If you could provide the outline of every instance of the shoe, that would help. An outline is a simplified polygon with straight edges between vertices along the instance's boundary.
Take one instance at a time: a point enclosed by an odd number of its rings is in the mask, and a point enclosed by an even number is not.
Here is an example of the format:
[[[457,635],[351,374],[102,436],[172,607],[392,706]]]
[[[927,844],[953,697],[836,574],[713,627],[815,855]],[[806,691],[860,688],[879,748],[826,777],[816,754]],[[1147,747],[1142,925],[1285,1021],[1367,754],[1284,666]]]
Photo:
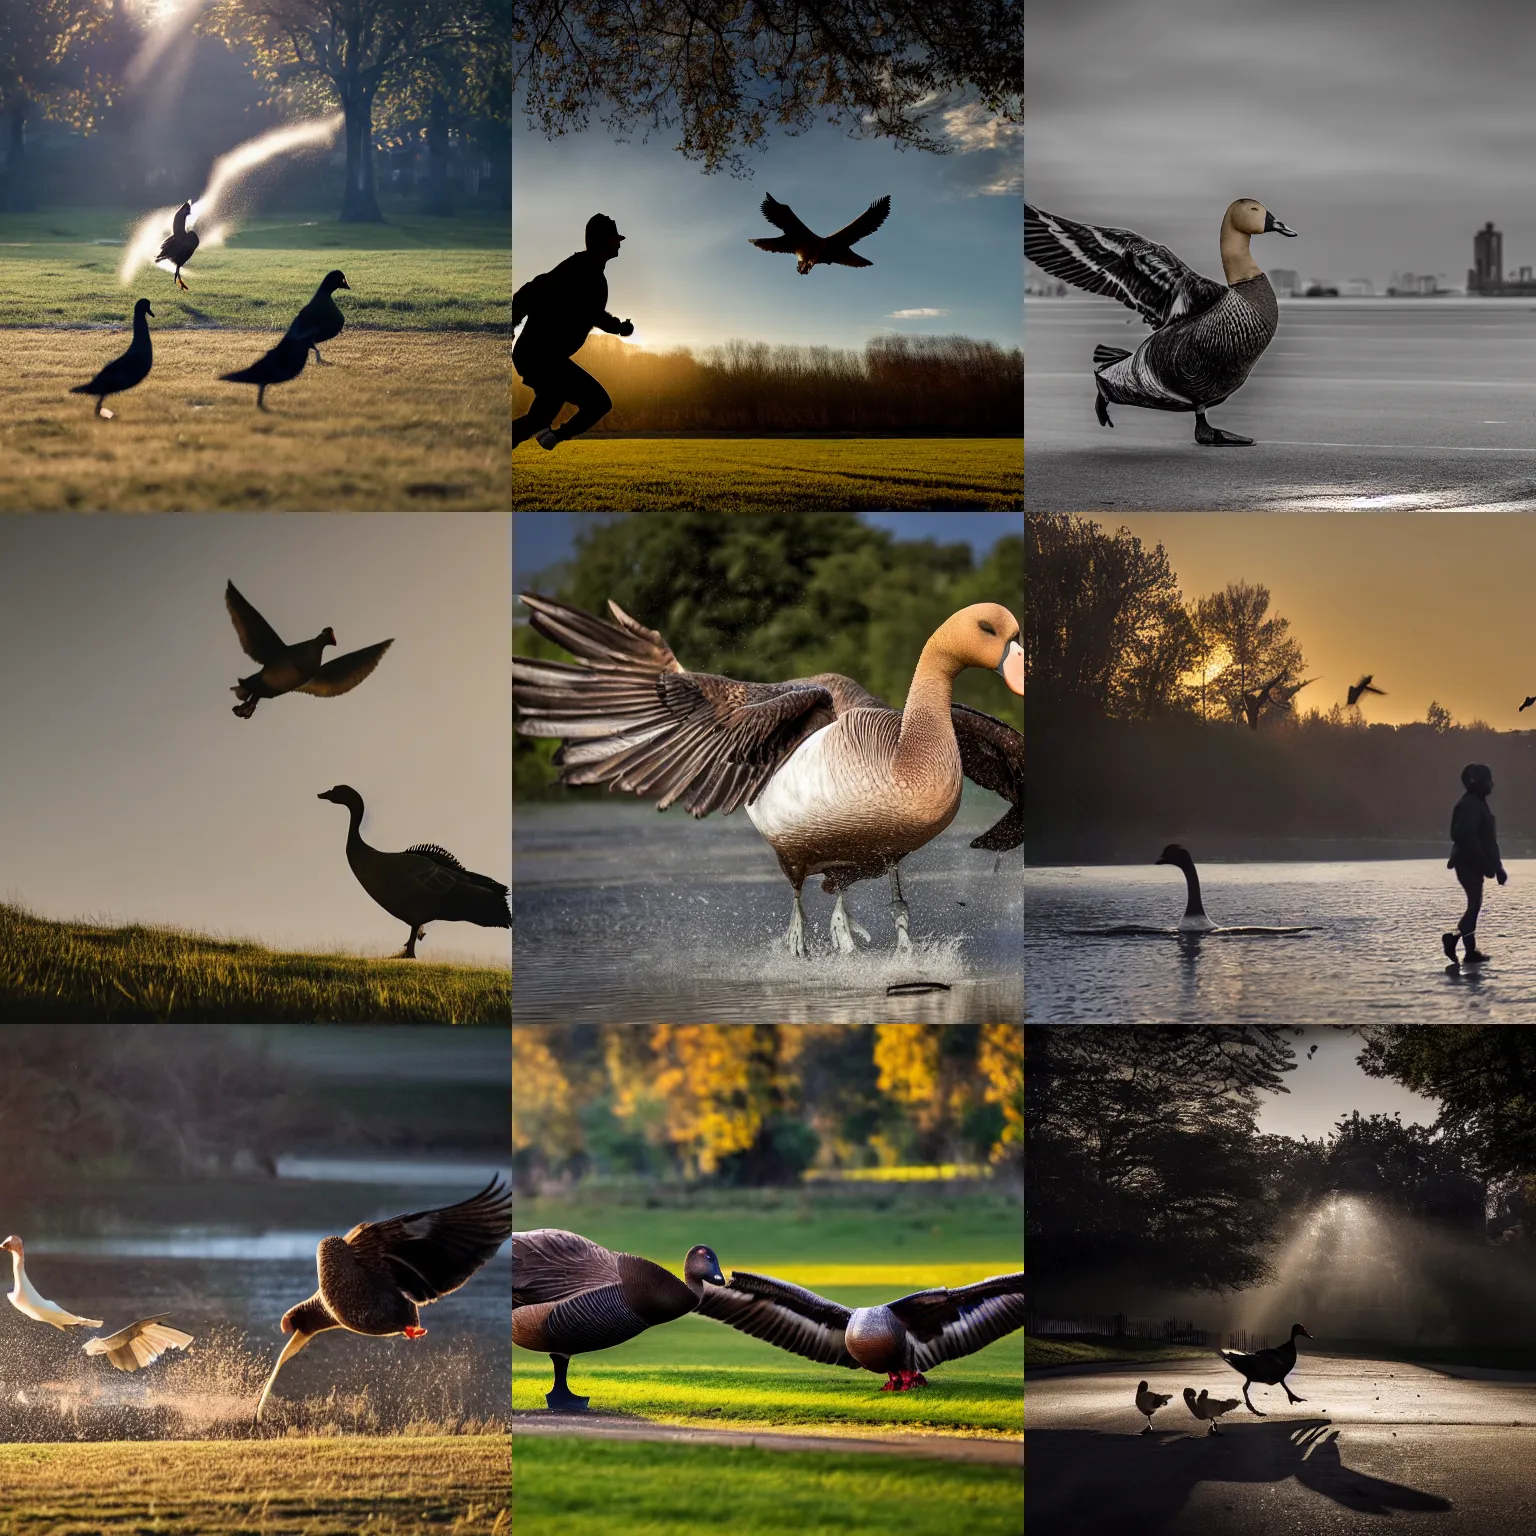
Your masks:
[[[1457,946],[1459,935],[1455,932],[1447,932],[1442,935],[1442,947],[1448,959],[1453,963],[1457,963]]]
[[[1473,949],[1465,954],[1463,963],[1470,964],[1474,964],[1486,962],[1489,958],[1487,954],[1477,949]]]
[[[547,450],[553,450],[561,440],[559,434],[553,429],[545,429],[535,434],[535,439],[541,447]]]

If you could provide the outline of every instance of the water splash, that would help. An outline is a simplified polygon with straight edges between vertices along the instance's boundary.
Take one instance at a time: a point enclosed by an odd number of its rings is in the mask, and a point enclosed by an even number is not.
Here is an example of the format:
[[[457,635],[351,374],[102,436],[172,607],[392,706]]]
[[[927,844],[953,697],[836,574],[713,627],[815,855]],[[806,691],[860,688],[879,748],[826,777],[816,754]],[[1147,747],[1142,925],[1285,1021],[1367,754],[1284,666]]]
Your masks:
[[[201,249],[222,245],[233,227],[232,216],[236,190],[256,169],[279,156],[332,143],[344,124],[342,112],[330,116],[283,125],[242,143],[215,161],[206,187],[194,201],[189,223],[198,231]],[[140,221],[130,233],[118,276],[121,285],[128,286],[142,267],[153,263],[160,245],[171,232],[172,218],[179,203],[155,210]]]

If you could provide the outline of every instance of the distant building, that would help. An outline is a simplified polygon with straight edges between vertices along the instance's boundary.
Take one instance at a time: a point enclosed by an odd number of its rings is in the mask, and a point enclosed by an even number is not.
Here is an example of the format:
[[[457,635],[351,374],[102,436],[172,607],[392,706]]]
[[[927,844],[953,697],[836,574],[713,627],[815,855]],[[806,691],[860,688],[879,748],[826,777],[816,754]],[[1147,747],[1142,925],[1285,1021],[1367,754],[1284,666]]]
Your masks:
[[[1397,297],[1443,296],[1451,292],[1436,274],[1416,274],[1406,271],[1399,274],[1395,273],[1386,291],[1388,296]]]
[[[1344,291],[1347,296],[1375,296],[1374,283],[1370,278],[1356,277],[1347,280]]]
[[[1474,237],[1474,266],[1467,271],[1467,293],[1473,296],[1536,296],[1536,274],[1530,266],[1509,269],[1506,276],[1503,266],[1503,252],[1502,233],[1489,221]]]
[[[1304,286],[1297,271],[1289,269],[1275,269],[1269,273],[1271,285],[1276,293],[1295,297],[1302,292]]]

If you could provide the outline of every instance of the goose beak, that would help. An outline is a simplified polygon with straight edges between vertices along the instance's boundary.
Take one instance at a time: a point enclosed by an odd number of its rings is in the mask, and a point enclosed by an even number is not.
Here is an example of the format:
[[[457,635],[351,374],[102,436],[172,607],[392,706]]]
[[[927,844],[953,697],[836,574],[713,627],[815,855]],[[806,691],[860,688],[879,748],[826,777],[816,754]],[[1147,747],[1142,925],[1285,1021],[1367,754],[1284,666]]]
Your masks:
[[[724,1287],[726,1282],[721,1271],[717,1268],[714,1272],[705,1278],[713,1285]]]
[[[1274,232],[1292,238],[1297,237],[1297,232],[1289,227],[1266,210],[1266,216],[1264,232]]]
[[[1024,692],[1024,661],[1022,649],[1019,640],[1015,639],[1010,642],[995,670],[999,673],[1011,691],[1021,696]]]

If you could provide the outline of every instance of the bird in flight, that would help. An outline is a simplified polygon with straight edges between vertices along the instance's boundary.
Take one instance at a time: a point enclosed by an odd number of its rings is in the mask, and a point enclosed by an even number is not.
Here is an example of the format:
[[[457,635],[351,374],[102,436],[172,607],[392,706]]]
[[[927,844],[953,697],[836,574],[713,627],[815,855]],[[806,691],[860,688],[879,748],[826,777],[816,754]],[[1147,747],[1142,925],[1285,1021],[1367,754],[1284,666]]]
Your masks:
[[[1527,708],[1536,703],[1536,696],[1527,696],[1517,712],[1522,712]]]
[[[836,233],[826,237],[817,236],[797,217],[789,206],[778,202],[768,195],[760,206],[764,217],[784,232],[780,238],[750,240],[754,246],[769,252],[796,254],[798,273],[807,275],[816,264],[835,264],[853,267],[868,267],[874,263],[852,252],[851,245],[879,229],[890,213],[891,200],[888,195],[871,203],[864,213]]]
[[[1372,685],[1373,674],[1365,674],[1357,683],[1349,687],[1347,693],[1347,699],[1349,707],[1354,707],[1362,695],[1369,693],[1385,697],[1385,691]]]

